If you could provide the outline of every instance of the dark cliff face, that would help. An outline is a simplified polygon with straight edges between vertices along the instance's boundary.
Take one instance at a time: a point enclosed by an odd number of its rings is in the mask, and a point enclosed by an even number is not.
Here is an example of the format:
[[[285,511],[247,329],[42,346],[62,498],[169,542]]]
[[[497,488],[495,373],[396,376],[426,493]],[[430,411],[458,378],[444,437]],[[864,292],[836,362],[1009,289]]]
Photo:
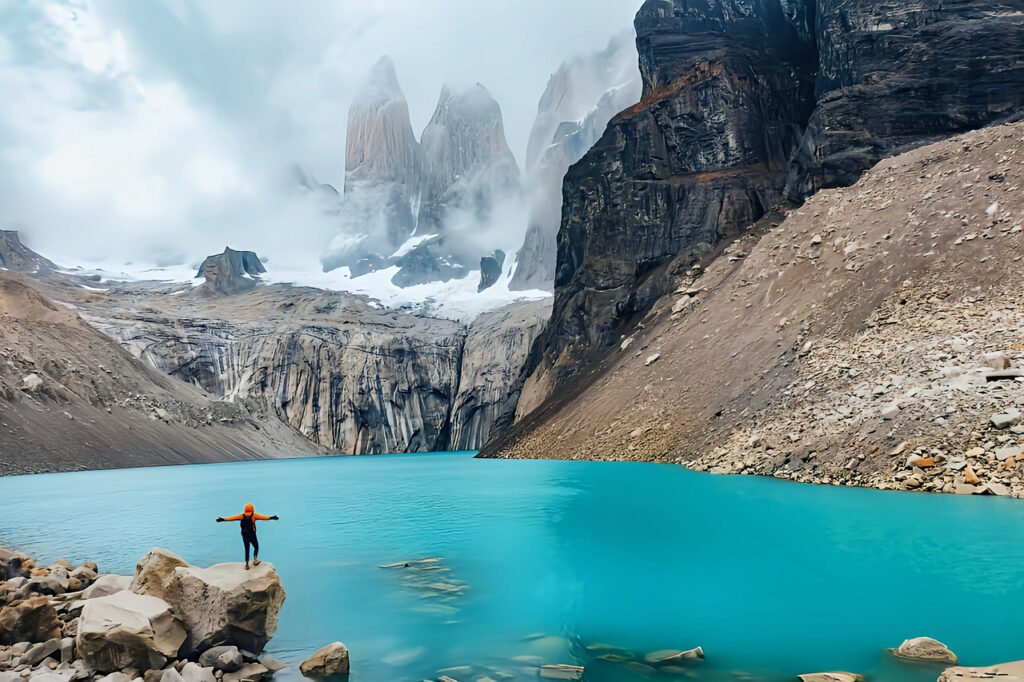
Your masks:
[[[0,230],[0,268],[13,272],[36,273],[43,273],[59,269],[55,264],[28,248],[21,242],[19,234],[16,230]]]
[[[701,255],[762,216],[769,207],[781,200],[790,157],[812,108],[815,53],[810,14],[775,0],[736,0],[696,2],[649,0],[636,18],[637,42],[645,88],[641,102],[613,119],[597,144],[567,173],[563,187],[562,225],[559,234],[554,315],[541,372],[573,367],[581,353],[611,344],[618,336],[617,325],[634,311],[646,309],[663,291],[660,286],[637,286],[639,281],[682,254]]]
[[[552,322],[532,353],[518,414],[523,417],[614,344],[656,300],[677,287],[687,267],[711,257],[717,245],[734,237],[787,200],[801,200],[821,187],[851,184],[866,169],[893,151],[1007,117],[1024,106],[1024,5],[1018,0],[843,0],[647,0],[636,17],[637,46],[644,90],[641,102],[613,118],[603,136],[565,175]]]
[[[817,89],[818,102],[793,165],[786,194],[800,200],[822,188],[850,185],[879,160],[909,146],[976,128],[1002,119],[1018,110],[1024,101],[1024,4],[1018,0],[904,0],[896,6],[883,0],[836,1],[818,0],[816,31],[820,55]]]

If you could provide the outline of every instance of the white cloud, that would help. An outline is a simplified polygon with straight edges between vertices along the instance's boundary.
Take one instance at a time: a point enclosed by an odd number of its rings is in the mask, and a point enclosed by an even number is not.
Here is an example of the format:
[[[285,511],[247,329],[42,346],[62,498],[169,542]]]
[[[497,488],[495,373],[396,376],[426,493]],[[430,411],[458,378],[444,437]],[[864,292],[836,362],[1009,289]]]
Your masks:
[[[225,245],[256,250],[278,262],[309,263],[312,268],[334,231],[329,219],[287,187],[285,170],[295,162],[341,189],[343,179],[345,125],[349,98],[381,53],[393,56],[418,134],[430,116],[443,83],[483,82],[502,106],[509,143],[522,166],[530,125],[548,76],[570,55],[602,48],[610,35],[631,22],[638,0],[533,0],[501,1],[327,0],[296,3],[186,0],[81,2],[25,2],[0,6],[0,88],[10,105],[0,108],[0,225],[16,224],[27,232],[28,242],[59,261],[107,260],[193,261]]]

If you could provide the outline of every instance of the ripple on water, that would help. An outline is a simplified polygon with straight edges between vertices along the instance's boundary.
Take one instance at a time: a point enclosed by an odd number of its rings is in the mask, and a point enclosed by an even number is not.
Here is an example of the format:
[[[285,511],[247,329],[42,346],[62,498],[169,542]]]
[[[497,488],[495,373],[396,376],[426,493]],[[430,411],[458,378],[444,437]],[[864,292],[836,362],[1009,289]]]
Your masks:
[[[673,465],[476,460],[463,453],[288,460],[0,478],[0,541],[48,558],[97,559],[103,569],[127,573],[151,546],[166,546],[199,564],[238,560],[242,550],[236,527],[212,522],[252,501],[261,512],[280,514],[281,522],[260,524],[262,556],[279,567],[288,597],[271,651],[293,663],[328,641],[340,639],[351,647],[355,682],[433,679],[444,669],[457,669],[459,680],[535,678],[540,664],[585,664],[587,680],[605,682],[648,679],[781,680],[814,670],[851,669],[888,682],[932,682],[938,670],[897,663],[880,651],[911,636],[930,635],[948,643],[968,665],[1024,658],[1018,614],[1024,612],[1024,506],[1012,500],[920,495],[800,485],[760,479],[693,474]],[[662,666],[646,657],[657,650],[684,650],[701,645],[708,659]]]

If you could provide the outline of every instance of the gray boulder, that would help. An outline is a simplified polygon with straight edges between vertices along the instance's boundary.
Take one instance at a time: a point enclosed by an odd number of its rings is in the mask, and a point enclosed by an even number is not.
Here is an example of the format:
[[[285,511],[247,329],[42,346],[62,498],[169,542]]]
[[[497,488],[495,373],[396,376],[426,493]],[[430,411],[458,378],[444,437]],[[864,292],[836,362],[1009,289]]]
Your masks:
[[[176,657],[186,639],[186,632],[178,619],[173,616],[169,605],[159,598],[125,591],[86,601],[80,621],[76,641],[79,655],[97,671],[107,673],[130,667],[142,670],[159,669],[170,659]]]
[[[244,665],[244,660],[242,655],[237,647],[228,645],[222,645],[213,647],[203,652],[199,658],[199,664],[204,667],[211,667],[215,670],[225,672],[233,672],[238,670]]]
[[[0,547],[0,580],[4,580],[22,575],[22,568],[24,563],[31,560],[28,555]]]
[[[270,671],[264,666],[258,663],[247,663],[241,668],[234,672],[224,674],[222,678],[222,682],[260,682],[270,675]]]
[[[131,576],[124,576],[113,574],[106,574],[96,579],[92,584],[83,591],[82,599],[90,599],[107,596],[122,591],[130,589],[133,579]]]
[[[349,652],[346,646],[340,642],[334,642],[323,647],[300,665],[300,672],[307,677],[329,677],[335,675],[345,675],[349,673],[350,669]]]

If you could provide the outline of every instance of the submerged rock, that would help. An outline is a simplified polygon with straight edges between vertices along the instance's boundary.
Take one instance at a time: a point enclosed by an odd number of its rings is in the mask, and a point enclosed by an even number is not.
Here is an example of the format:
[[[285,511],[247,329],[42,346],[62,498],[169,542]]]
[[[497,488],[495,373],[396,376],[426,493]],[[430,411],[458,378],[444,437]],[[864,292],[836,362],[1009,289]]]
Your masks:
[[[897,657],[915,660],[945,662],[954,664],[958,663],[958,658],[946,645],[934,639],[927,637],[917,637],[903,642],[894,652]]]
[[[171,608],[163,599],[124,591],[108,596],[88,600],[82,612],[76,642],[78,651],[85,661],[97,671],[107,673],[130,667],[145,670],[162,668],[168,660],[177,656],[186,638],[186,632],[179,620],[172,615]]]
[[[334,675],[347,675],[350,669],[349,652],[346,646],[340,642],[334,642],[323,647],[300,665],[300,672],[307,677],[328,677]]]
[[[699,646],[689,650],[662,650],[653,652],[646,655],[644,659],[646,662],[656,666],[669,665],[674,665],[686,661],[703,659],[705,656],[703,649]]]

